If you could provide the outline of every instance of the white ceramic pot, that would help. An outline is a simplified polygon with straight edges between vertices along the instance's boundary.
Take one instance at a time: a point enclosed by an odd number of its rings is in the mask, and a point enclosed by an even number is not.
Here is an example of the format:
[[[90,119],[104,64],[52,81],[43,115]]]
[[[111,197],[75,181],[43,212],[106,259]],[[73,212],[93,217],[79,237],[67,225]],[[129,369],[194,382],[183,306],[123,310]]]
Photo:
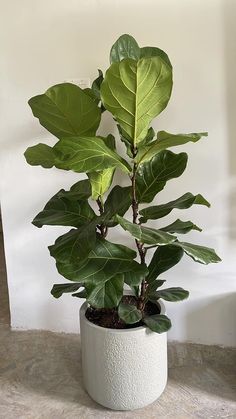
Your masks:
[[[82,368],[84,384],[85,388],[93,400],[104,406],[114,410],[131,410],[143,407],[155,401],[162,393],[165,388],[167,380],[167,333],[158,334],[143,326],[130,329],[124,329],[120,330],[100,327],[89,321],[85,316],[87,305],[85,302],[80,309],[81,342],[82,350]],[[164,303],[160,302],[161,308],[161,315],[165,313]]]

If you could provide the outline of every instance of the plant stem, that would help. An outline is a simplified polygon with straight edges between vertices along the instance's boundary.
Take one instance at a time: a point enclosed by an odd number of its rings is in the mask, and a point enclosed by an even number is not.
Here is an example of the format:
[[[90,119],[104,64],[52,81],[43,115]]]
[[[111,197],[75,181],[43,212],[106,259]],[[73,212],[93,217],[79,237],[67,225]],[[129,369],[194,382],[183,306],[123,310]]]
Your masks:
[[[158,247],[156,246],[158,245],[151,245],[153,246],[144,247],[145,251],[146,254],[147,250],[154,248]]]
[[[131,175],[132,188],[132,202],[133,222],[134,224],[138,224],[138,203],[136,193],[136,178],[137,166],[134,162],[132,176]],[[145,300],[146,282],[145,278],[142,280],[140,294],[138,300],[138,309],[143,310],[145,305]],[[145,256],[146,252],[144,248],[142,243],[139,240],[135,239],[135,241],[139,254],[141,262],[141,264],[145,264]],[[137,151],[134,148],[133,153],[133,157],[135,157]]]
[[[104,212],[104,206],[103,201],[101,196],[100,195],[96,201],[97,202],[100,214],[101,216]],[[99,227],[99,228],[101,232],[102,237],[105,238],[107,234],[108,230],[108,228],[102,224]]]

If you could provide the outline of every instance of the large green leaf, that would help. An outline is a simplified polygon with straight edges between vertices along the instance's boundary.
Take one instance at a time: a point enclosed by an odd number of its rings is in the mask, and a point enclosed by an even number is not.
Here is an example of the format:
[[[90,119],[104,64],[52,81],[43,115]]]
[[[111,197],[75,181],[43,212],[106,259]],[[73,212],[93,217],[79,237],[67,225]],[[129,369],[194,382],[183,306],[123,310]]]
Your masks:
[[[172,69],[159,57],[153,57],[151,58],[143,58],[138,61],[130,59],[125,59],[120,62],[114,62],[107,71],[101,87],[101,97],[103,104],[107,110],[111,112],[123,130],[134,145],[138,144],[146,137],[150,122],[165,109],[170,98],[172,87]]]
[[[94,247],[96,243],[96,234],[95,236],[96,221],[93,221],[84,225],[78,229],[72,229],[67,233],[61,236],[56,240],[54,245],[49,246],[49,250],[51,255],[58,261],[65,263],[66,262],[73,261],[78,263],[82,260],[83,261]]]
[[[134,287],[139,285],[143,279],[147,276],[148,272],[146,265],[142,265],[141,264],[142,268],[140,268],[140,264],[136,264],[138,265],[133,266],[132,271],[126,272],[122,275],[124,275],[124,282],[131,287]]]
[[[101,111],[91,98],[83,92],[83,91],[79,86],[69,83],[63,83],[50,87],[44,94],[33,97],[29,100],[29,104],[35,117],[39,119],[40,124],[46,128],[50,132],[58,138],[63,138],[77,135],[88,136],[93,136],[95,133],[99,125],[101,116]]]
[[[87,295],[86,300],[92,307],[97,308],[110,308],[117,307],[123,295],[123,288],[124,282],[123,273],[115,276],[104,281],[99,281],[95,280],[91,282],[85,286]]]
[[[84,179],[82,180],[77,182],[73,185],[71,186],[70,191],[66,192],[66,197],[71,200],[81,200],[89,198],[91,195],[91,187],[90,183],[88,179]],[[63,192],[63,196],[65,196],[64,194]]]
[[[115,169],[113,168],[108,168],[106,169],[98,172],[94,172],[88,173],[88,176],[91,183],[92,191],[92,199],[96,200],[101,196],[103,196],[106,191],[110,188],[113,178]],[[113,135],[108,135],[108,137],[104,140],[106,144],[111,150],[115,150],[115,139]]]
[[[123,229],[129,231],[130,234],[137,239],[143,243],[149,244],[152,245],[156,244],[157,245],[166,245],[171,243],[175,241],[176,237],[162,231],[145,227],[141,227],[140,225],[134,224],[123,218],[118,215],[116,215],[116,219]]]
[[[89,205],[87,200],[82,200],[78,201],[74,200],[70,200],[70,192],[66,192],[62,190],[55,195],[51,198],[44,208],[34,219],[32,223],[37,227],[41,227],[44,225],[59,225],[66,226],[79,227],[88,222],[92,220],[96,216],[93,210]]]
[[[152,219],[158,219],[163,217],[169,214],[174,208],[181,209],[185,209],[190,208],[193,204],[204,205],[210,208],[210,203],[200,194],[194,195],[190,193],[187,193],[176,199],[165,204],[155,206],[151,206],[143,209],[138,212],[143,216],[140,218],[140,222],[143,223],[147,222],[147,220]]]
[[[124,34],[118,38],[118,39],[112,47],[110,54],[110,63],[121,61],[126,58],[130,58],[136,60],[140,58],[156,56],[160,56],[170,67],[171,64],[167,54],[162,50],[156,47],[148,47],[150,46],[140,48],[135,40],[132,36],[127,34]]]
[[[171,245],[167,245],[169,246],[162,246],[157,248],[154,254],[148,267],[148,269],[149,273],[147,278],[147,282],[151,284],[160,274],[166,271],[176,265],[181,259],[183,255],[183,251],[182,248],[173,246]]]
[[[116,185],[111,191],[108,196],[105,202],[104,209],[104,214],[102,218],[103,218],[106,225],[111,227],[116,225],[118,223],[117,222],[114,216],[117,214],[122,216],[126,213],[130,206],[132,201],[132,191],[130,186],[124,187],[122,187],[118,185]]]
[[[31,147],[28,147],[24,154],[25,157],[28,164],[35,166],[39,165],[45,168],[51,168],[55,165],[56,161],[60,158],[57,154],[54,148],[42,143],[40,143],[36,145]]]
[[[156,47],[152,47],[146,46],[148,47],[142,47],[140,50],[140,58],[157,56],[161,57],[163,61],[165,61],[172,69],[172,66],[168,56],[164,51]]]
[[[62,263],[57,261],[57,268],[60,274],[73,281],[78,281],[86,284],[91,283],[106,281],[116,275],[122,273],[132,271],[141,272],[143,276],[147,275],[148,271],[145,265],[141,265],[133,260],[136,256],[136,252],[128,247],[118,244],[112,243],[98,236],[97,237],[95,247],[90,253],[85,261],[81,263],[70,262]]]
[[[46,168],[50,168],[54,166],[60,169],[71,170],[81,173],[85,172],[87,173],[104,170],[108,168],[119,168],[125,172],[130,172],[131,168],[129,164],[114,151],[107,146],[103,138],[99,137],[71,137],[62,139],[56,143],[54,147],[50,147],[45,144],[39,144],[28,148],[25,153],[25,157],[28,163],[32,165],[40,165]]]
[[[58,196],[58,198],[66,198],[67,200],[74,201],[78,201],[85,200],[91,196],[91,187],[90,182],[88,179],[84,179],[79,181],[72,185],[69,191],[65,191],[64,189],[59,190],[55,196]]]
[[[154,199],[155,195],[163,189],[167,181],[171,179],[179,177],[184,171],[186,167],[188,157],[186,153],[176,154],[172,152],[167,150],[163,150],[149,161],[140,166],[137,172],[136,176],[137,198],[140,203],[150,202]]]
[[[171,233],[185,234],[192,230],[202,231],[202,229],[197,226],[190,221],[182,221],[179,219],[177,219],[177,220],[167,226],[160,229],[162,231],[163,231]]]
[[[160,334],[161,333],[167,332],[171,327],[171,322],[169,318],[165,315],[157,314],[156,315],[144,317],[143,322],[153,331]]]
[[[149,294],[149,299],[155,301],[161,298],[167,301],[174,302],[181,301],[189,297],[189,291],[182,289],[184,288],[178,287],[173,287],[171,288],[163,289],[156,291],[153,292]]]
[[[54,284],[52,290],[51,289],[51,294],[56,298],[58,298],[62,296],[62,294],[67,293],[75,292],[76,291],[83,286],[79,283],[68,283],[66,284]]]
[[[59,141],[53,148],[61,155],[61,160],[56,162],[56,167],[77,172],[86,172],[86,173],[103,170],[109,168],[119,168],[125,172],[128,173],[131,169],[128,163],[115,152],[109,148],[101,137],[72,137],[68,138],[65,138]]]
[[[110,52],[110,63],[123,61],[123,59],[130,58],[134,60],[138,60],[140,57],[140,49],[136,41],[132,36],[127,34],[123,34],[123,35],[118,38],[118,39],[113,45]]]
[[[133,324],[139,322],[142,318],[142,312],[134,305],[127,304],[123,303],[120,303],[118,309],[118,314],[121,319],[127,324]]]
[[[177,145],[182,145],[188,142],[197,142],[201,137],[209,135],[205,132],[201,133],[177,134],[171,134],[164,131],[158,132],[156,141],[153,141],[152,144],[141,146],[134,161],[140,165],[154,157],[157,153],[170,147],[179,146]]]
[[[203,264],[216,263],[221,261],[221,258],[216,254],[214,249],[185,242],[176,242],[175,246],[179,247],[189,256],[195,261]]]

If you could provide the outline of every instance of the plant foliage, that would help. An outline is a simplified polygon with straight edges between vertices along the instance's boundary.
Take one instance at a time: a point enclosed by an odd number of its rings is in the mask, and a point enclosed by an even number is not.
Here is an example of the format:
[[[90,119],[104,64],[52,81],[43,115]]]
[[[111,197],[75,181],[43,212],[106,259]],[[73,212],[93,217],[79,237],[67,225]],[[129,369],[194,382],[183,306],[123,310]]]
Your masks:
[[[179,287],[163,288],[165,280],[159,279],[159,275],[176,265],[185,254],[195,261],[204,264],[220,262],[219,258],[213,249],[182,241],[178,236],[193,230],[202,231],[195,223],[178,219],[158,229],[142,224],[164,217],[176,209],[186,209],[194,205],[211,206],[202,195],[188,192],[170,202],[151,206],[140,209],[139,205],[151,203],[167,182],[182,175],[187,165],[188,156],[185,152],[175,153],[168,149],[189,142],[195,143],[208,133],[171,134],[165,131],[155,132],[150,124],[166,107],[171,97],[172,85],[172,65],[166,53],[157,47],[140,47],[132,36],[124,34],[111,47],[110,66],[104,74],[101,69],[91,88],[83,89],[71,83],[63,83],[51,87],[43,94],[33,97],[29,101],[33,114],[46,129],[58,139],[54,145],[39,144],[29,147],[24,154],[29,164],[49,168],[53,167],[85,174],[88,179],[80,180],[67,191],[62,189],[53,196],[33,220],[33,224],[40,228],[45,225],[67,226],[69,230],[55,241],[49,248],[50,254],[55,258],[58,272],[71,282],[54,285],[50,293],[57,299],[67,292],[76,297],[86,298],[88,303],[96,309],[116,309],[121,320],[129,325],[142,322],[156,333],[166,332],[171,326],[171,321],[163,314],[147,315],[145,309],[147,302],[157,303],[160,298],[169,301],[180,301],[188,297],[189,292]],[[96,134],[104,111],[110,112],[117,125],[120,139],[126,146],[127,154],[125,158],[117,152],[115,136],[110,134],[106,137]],[[121,244],[113,243],[107,239],[108,230],[116,226],[124,230],[133,238],[137,251]],[[130,305],[123,302],[124,288],[128,285],[137,297],[137,304]],[[115,171],[126,176],[128,186],[112,186]],[[146,253],[153,252],[150,263],[146,265]],[[132,209],[132,219],[125,215],[128,209]],[[93,200],[97,206],[97,212],[91,204]],[[140,261],[136,260],[138,254]]]

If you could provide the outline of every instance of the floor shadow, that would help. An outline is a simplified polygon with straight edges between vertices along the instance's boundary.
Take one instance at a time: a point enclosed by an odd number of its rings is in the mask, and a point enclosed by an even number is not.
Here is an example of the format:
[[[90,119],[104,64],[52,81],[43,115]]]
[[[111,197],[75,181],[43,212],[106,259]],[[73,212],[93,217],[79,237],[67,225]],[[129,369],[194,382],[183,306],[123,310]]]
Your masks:
[[[236,372],[236,349],[230,348],[236,340],[236,329],[235,325],[236,311],[236,293],[231,293],[219,298],[215,298],[209,302],[209,299],[203,299],[197,309],[188,312],[185,327],[186,329],[185,338],[187,342],[196,342],[199,335],[199,344],[183,343],[176,343],[176,350],[173,342],[169,350],[171,363],[174,368],[170,368],[169,375],[170,379],[184,384],[184,386],[194,387],[200,391],[214,395],[221,398],[236,401],[236,384],[235,380]],[[222,343],[222,335],[228,340],[225,342],[226,348],[212,345],[214,341],[216,345]],[[208,343],[208,345],[202,345],[201,342]],[[173,351],[177,353],[172,354]]]
[[[217,366],[217,361],[214,365],[209,365],[207,364],[188,367],[184,366],[183,367],[175,368],[169,370],[169,379],[170,381],[178,383],[182,388],[186,388],[186,392],[187,391],[195,389],[196,393],[203,394],[208,394],[223,400],[236,401],[236,392],[235,377],[236,369],[226,365],[222,366]]]
[[[79,336],[75,335],[58,334],[40,331],[19,332],[5,331],[4,343],[0,349],[0,386],[8,387],[19,393],[29,394],[36,393],[41,396],[47,398],[54,399],[62,403],[70,404],[79,403],[80,406],[91,407],[99,411],[105,410],[92,400],[86,392],[83,386],[80,355],[80,341]]]

